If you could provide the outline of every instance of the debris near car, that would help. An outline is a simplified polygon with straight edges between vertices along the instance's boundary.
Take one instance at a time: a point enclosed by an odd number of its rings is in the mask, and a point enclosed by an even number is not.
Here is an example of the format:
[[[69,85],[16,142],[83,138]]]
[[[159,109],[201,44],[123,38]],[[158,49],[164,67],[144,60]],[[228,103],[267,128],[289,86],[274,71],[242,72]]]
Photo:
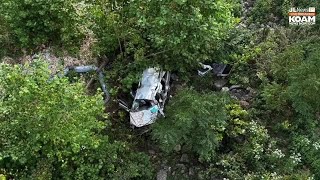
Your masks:
[[[108,103],[110,99],[110,95],[107,89],[107,86],[105,82],[105,77],[101,69],[103,68],[99,68],[93,65],[87,65],[85,66],[71,66],[64,69],[64,76],[66,76],[69,72],[73,71],[77,73],[84,73],[93,72],[95,71],[98,75],[98,79],[105,97],[105,103]]]
[[[161,116],[165,116],[163,111],[168,97],[168,93],[170,89],[170,72],[166,71],[163,71],[158,68],[149,68],[145,70],[144,69],[141,81],[140,81],[137,89],[131,93],[134,98],[131,108],[129,110],[129,106],[122,100],[119,100],[119,106],[129,112],[130,116],[130,124],[136,127],[142,127],[154,123],[156,119]]]
[[[215,76],[213,77],[214,85],[215,89],[224,92],[228,92],[232,98],[238,100],[241,106],[247,109],[250,105],[251,100],[253,99],[255,95],[255,91],[251,88],[246,88],[240,85],[230,85],[230,83],[228,88],[227,84],[228,86],[228,81],[227,77],[229,76],[232,69],[232,65],[228,64],[214,63],[212,65],[208,65],[200,63],[199,63],[202,68],[202,70],[198,70],[198,74],[199,76],[203,76],[211,72]]]
[[[228,83],[227,77],[228,77],[232,69],[232,65],[228,64],[216,63],[211,64],[213,65],[208,65],[200,63],[199,64],[202,69],[200,70],[198,70],[198,75],[202,77],[209,73],[211,71],[214,77],[213,80],[215,89],[219,90]]]
[[[68,64],[68,65],[64,67],[63,71],[62,72],[58,72],[58,70],[60,66],[58,64],[59,58],[50,53],[49,49],[45,49],[44,52],[37,54],[32,55],[28,61],[30,61],[32,65],[33,60],[38,59],[43,59],[47,61],[49,65],[48,69],[49,68],[52,74],[48,81],[52,81],[55,77],[60,77],[67,76],[69,73],[74,72],[81,74],[83,73],[96,72],[98,75],[98,79],[101,86],[101,88],[104,94],[104,99],[105,103],[108,103],[110,99],[110,95],[107,86],[105,82],[105,77],[103,73],[103,69],[106,67],[108,60],[109,59],[105,56],[102,57],[102,62],[99,67],[98,67],[94,65],[79,65],[75,66],[74,64],[78,64],[82,61],[80,60],[71,59],[71,60],[76,62],[70,63],[72,62],[64,62]],[[86,86],[87,89],[93,81],[93,79],[92,78]],[[66,61],[66,59],[70,59],[70,57],[65,57],[64,61]]]
[[[203,70],[198,70],[198,75],[203,76],[209,72],[212,71],[215,76],[220,77],[227,77],[230,73],[232,69],[232,66],[230,64],[214,63],[211,65],[204,65],[206,64],[199,63]]]
[[[62,72],[54,75],[51,75],[50,79],[47,81],[52,81],[55,77],[56,76],[60,77],[67,76],[70,72],[83,73],[96,72],[98,75],[98,79],[101,86],[101,88],[104,94],[105,103],[108,103],[110,99],[110,95],[108,91],[107,86],[105,82],[105,77],[101,69],[103,68],[99,68],[93,65],[87,65],[85,66],[71,66],[67,67],[63,70],[63,74]],[[88,85],[87,86],[88,88]]]

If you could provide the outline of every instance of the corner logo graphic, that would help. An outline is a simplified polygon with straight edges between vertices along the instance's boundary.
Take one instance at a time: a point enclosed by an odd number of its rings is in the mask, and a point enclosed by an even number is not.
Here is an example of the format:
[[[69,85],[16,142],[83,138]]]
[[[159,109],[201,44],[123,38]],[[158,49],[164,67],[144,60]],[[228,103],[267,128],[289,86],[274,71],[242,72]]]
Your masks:
[[[312,25],[316,23],[316,11],[315,7],[310,7],[308,8],[291,8],[289,12],[289,24],[292,25]]]

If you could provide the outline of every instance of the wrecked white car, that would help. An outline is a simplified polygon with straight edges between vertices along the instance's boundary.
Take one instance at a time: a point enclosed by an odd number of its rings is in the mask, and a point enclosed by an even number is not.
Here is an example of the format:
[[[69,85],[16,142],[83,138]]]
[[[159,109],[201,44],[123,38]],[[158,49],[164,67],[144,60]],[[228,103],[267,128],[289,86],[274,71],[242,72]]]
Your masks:
[[[129,109],[125,102],[119,99],[119,105],[128,111],[130,115],[130,124],[136,127],[142,127],[153,123],[160,116],[164,116],[163,112],[166,101],[168,97],[168,93],[170,88],[170,73],[166,71],[162,71],[157,68],[149,68],[144,70],[141,81],[140,81],[137,89],[135,92],[131,92],[134,98],[131,108]]]

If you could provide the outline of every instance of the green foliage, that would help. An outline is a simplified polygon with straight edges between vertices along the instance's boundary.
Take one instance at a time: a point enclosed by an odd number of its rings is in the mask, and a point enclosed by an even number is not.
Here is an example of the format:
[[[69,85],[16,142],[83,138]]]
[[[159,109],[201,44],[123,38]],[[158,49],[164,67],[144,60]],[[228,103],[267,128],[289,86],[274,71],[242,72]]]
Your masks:
[[[320,65],[320,52],[318,48],[313,52],[308,55],[306,59],[302,60],[303,61],[300,65],[293,69],[289,73],[289,85],[288,90],[290,98],[293,103],[293,107],[301,114],[306,117],[315,117],[315,115],[320,109],[320,102],[316,99],[320,98],[319,94],[320,90],[320,73],[319,69]],[[315,47],[320,47],[318,43]]]
[[[10,39],[8,26],[7,25],[5,21],[3,16],[1,14],[0,16],[0,63],[3,56],[7,55],[10,49],[12,49],[12,47],[11,47],[13,43],[11,39]],[[0,12],[1,13],[1,10]]]
[[[128,147],[126,143],[118,142],[111,143],[106,137],[101,137],[102,142],[100,144],[98,148],[92,149],[85,149],[80,153],[74,156],[67,159],[62,165],[60,169],[61,173],[60,177],[63,179],[67,178],[72,179],[129,179],[133,178],[146,179],[150,179],[153,174],[153,170],[149,162],[149,158],[143,153],[138,153],[134,152]]]
[[[84,84],[80,82],[70,84],[67,78],[60,78],[56,77],[50,81],[50,72],[47,65],[41,61],[36,61],[29,65],[16,65],[12,66],[2,63],[0,66],[0,88],[1,92],[0,101],[0,142],[1,146],[0,155],[0,165],[1,169],[5,169],[5,174],[18,178],[37,179],[103,179],[107,177],[115,179],[138,177],[150,177],[152,171],[146,170],[144,166],[148,166],[148,159],[142,154],[138,154],[130,152],[127,144],[120,142],[113,142],[106,136],[100,135],[100,131],[105,127],[105,123],[97,119],[104,117],[104,103],[101,94],[97,94],[93,96],[88,96],[84,90]]]
[[[229,118],[228,125],[226,129],[226,132],[227,136],[232,137],[237,137],[246,133],[246,129],[245,129],[248,124],[248,121],[249,115],[247,111],[242,109],[239,104],[230,104],[226,107],[229,113]]]
[[[207,94],[202,94],[192,90],[183,90],[173,99],[167,107],[167,116],[169,117],[158,121],[153,128],[152,134],[155,139],[159,141],[160,146],[163,150],[168,152],[173,151],[174,147],[179,144],[183,145],[187,148],[196,153],[203,161],[211,161],[216,155],[216,150],[220,145],[226,125],[227,117],[226,111],[224,105],[229,101],[226,96],[213,93]]]
[[[29,0],[2,0],[0,11],[4,17],[10,28],[11,36],[16,42],[17,46],[33,50],[42,45],[62,45],[67,48],[76,46],[80,44],[84,33],[79,29],[81,20],[76,8],[77,0],[71,0],[66,1],[62,0],[56,0],[52,1],[42,0],[33,1]]]
[[[267,22],[270,20],[270,15],[272,7],[273,9],[272,3],[273,5],[273,0],[257,0],[254,5],[253,9],[251,13],[251,18],[252,18],[254,22],[260,21]]]
[[[288,0],[257,0],[254,4],[253,8],[250,14],[250,21],[254,23],[261,23],[259,24],[271,22],[278,23],[279,23],[283,25],[287,25],[288,19],[288,13],[290,8],[292,7],[296,7]]]
[[[206,170],[200,172],[201,179],[219,179],[223,178],[236,179],[241,179],[244,177],[248,179],[274,179],[278,178],[283,179],[306,178],[314,176],[311,172],[300,167],[304,158],[299,148],[283,148],[279,142],[275,138],[271,136],[270,132],[258,121],[252,120],[252,115],[247,111],[243,109],[237,104],[228,104],[227,108],[229,116],[229,120],[225,132],[222,145],[218,154],[214,162],[210,163]]]
[[[288,102],[292,103],[294,110],[305,117],[310,117],[310,115],[314,115],[320,107],[318,102],[315,97],[319,89],[318,82],[319,76],[318,70],[319,52],[316,47],[320,45],[313,42],[311,47],[307,45],[315,40],[306,40],[308,41],[303,41],[288,47],[287,49],[279,54],[271,60],[268,74],[275,80],[270,84],[265,84],[262,95],[266,102],[268,107],[274,110],[281,110],[284,106],[289,106]]]
[[[273,110],[281,111],[283,107],[289,106],[288,105],[288,98],[287,91],[286,87],[281,86],[281,85],[274,82],[275,83],[265,85],[263,90],[262,91],[262,96],[265,101],[267,107]]]
[[[224,36],[229,28],[232,26],[234,20],[231,13],[232,9],[232,5],[223,1],[212,1],[205,0],[201,1],[153,1],[149,2],[141,1],[137,1],[134,5],[134,9],[129,10],[134,11],[135,15],[138,19],[138,25],[147,31],[146,36],[151,42],[154,49],[165,52],[154,58],[167,69],[175,69],[183,72],[190,67],[194,66],[199,61],[208,60],[210,53]],[[138,7],[142,7],[143,11],[138,13],[136,10]]]
[[[97,54],[107,54],[115,59],[112,72],[110,74],[110,79],[115,80],[117,84],[122,83],[121,89],[127,89],[127,86],[131,86],[133,82],[137,82],[140,74],[143,69],[150,66],[159,66],[167,70],[175,70],[185,75],[187,71],[198,65],[197,62],[211,59],[210,55],[214,55],[214,51],[221,41],[226,35],[230,27],[232,27],[235,21],[232,15],[233,3],[218,0],[213,2],[208,0],[197,1],[193,0],[187,1],[145,1],[139,0],[137,1],[114,1],[116,2],[102,1],[92,2],[92,6],[89,9],[90,13],[90,17],[94,22],[91,28],[95,34],[98,40],[95,48]]]
[[[288,35],[294,33],[289,30],[282,28],[277,28],[273,30],[269,29],[249,30],[245,28],[239,28],[232,31],[231,30],[230,39],[224,43],[225,45],[221,50],[221,56],[229,63],[233,64],[233,70],[230,79],[230,83],[235,84],[240,84],[247,85],[252,87],[256,87],[260,85],[261,80],[264,84],[267,77],[270,73],[270,68],[272,64],[272,60],[276,57],[278,53],[283,51],[287,47],[290,42]]]
[[[292,138],[292,148],[294,151],[301,152],[303,159],[305,165],[311,168],[311,169],[315,176],[315,179],[318,179],[320,176],[319,169],[320,171],[319,161],[320,163],[320,157],[318,151],[319,153],[320,146],[320,142],[318,141],[318,137],[313,137],[309,138],[309,137],[304,135],[300,135],[294,134]]]
[[[91,136],[94,129],[101,129],[104,127],[102,123],[97,121],[95,116],[103,113],[101,97],[97,96],[88,97],[83,90],[81,82],[69,85],[68,80],[58,78],[52,82],[48,82],[50,75],[45,65],[37,63],[29,67],[26,66],[22,68],[17,65],[13,67],[5,64],[1,64],[1,88],[2,92],[1,99],[1,117],[2,121],[1,130],[3,134],[10,138],[6,139],[6,146],[2,148],[3,152],[3,158],[10,156],[15,160],[26,161],[25,158],[35,156],[44,143],[53,143],[61,147],[61,152],[57,149],[56,153],[49,152],[45,152],[48,156],[60,154],[64,156],[64,150],[68,147],[70,152],[74,151],[75,153],[80,151],[80,145],[92,147],[99,143],[95,138]],[[26,141],[26,144],[18,143],[26,140],[25,138],[33,141]],[[37,139],[41,139],[39,143]],[[14,144],[15,148],[11,147]]]
[[[4,56],[16,56],[24,52],[28,55],[47,46],[61,47],[71,50],[80,46],[85,35],[90,32],[96,57],[109,57],[107,77],[111,94],[115,96],[130,89],[139,79],[143,70],[148,67],[158,66],[163,69],[178,72],[181,79],[186,79],[197,68],[198,62],[211,61],[228,63],[234,66],[228,83],[239,84],[255,89],[258,95],[249,101],[250,105],[246,111],[235,101],[231,101],[226,94],[211,92],[214,80],[211,76],[195,77],[190,85],[196,88],[180,90],[175,94],[166,107],[166,118],[159,119],[152,127],[152,136],[159,144],[161,149],[166,152],[173,152],[179,144],[183,153],[189,153],[190,157],[199,157],[200,179],[297,179],[320,178],[319,134],[320,102],[319,104],[320,75],[319,71],[320,63],[319,25],[299,27],[292,26],[287,27],[288,18],[287,14],[290,7],[315,7],[319,9],[319,1],[256,0],[250,13],[239,27],[233,27],[242,14],[240,1],[180,0],[145,1],[109,0],[55,0],[51,1],[39,0],[0,0],[0,59]],[[0,179],[153,179],[153,168],[147,155],[134,151],[130,144],[118,140],[121,139],[138,139],[134,143],[150,144],[149,139],[140,139],[131,134],[126,125],[127,117],[123,112],[114,113],[111,119],[117,122],[109,126],[110,122],[104,112],[104,106],[101,94],[87,95],[84,89],[84,84],[76,79],[58,78],[50,79],[51,75],[47,64],[41,61],[37,61],[31,64],[17,65],[0,64]],[[283,27],[252,29],[250,23],[260,26],[272,22]],[[172,153],[170,163],[176,163],[176,153]],[[162,159],[161,155],[155,154],[152,159]],[[185,177],[183,173],[177,173],[180,178]],[[113,109],[113,103],[106,107]]]
[[[269,35],[265,41],[258,45],[262,50],[257,62],[258,67],[257,71],[258,76],[261,80],[261,98],[258,106],[260,114],[259,118],[270,126],[271,134],[277,136],[278,141],[283,143],[282,148],[277,147],[288,154],[289,160],[276,163],[279,169],[286,173],[281,177],[285,179],[303,179],[314,176],[317,180],[319,176],[317,163],[318,165],[319,157],[315,154],[319,148],[317,140],[319,136],[318,130],[319,126],[318,120],[319,118],[319,104],[316,99],[319,91],[319,85],[318,81],[319,77],[318,69],[319,65],[319,47],[318,38],[309,34],[307,38],[305,36],[309,33],[296,31],[293,35],[293,29],[281,31],[282,35],[275,33]],[[303,164],[305,170],[301,170],[299,175],[291,171]],[[265,162],[272,163],[264,158]],[[283,43],[278,42],[279,37]],[[262,170],[257,176],[261,175]],[[259,168],[259,165],[254,166]]]

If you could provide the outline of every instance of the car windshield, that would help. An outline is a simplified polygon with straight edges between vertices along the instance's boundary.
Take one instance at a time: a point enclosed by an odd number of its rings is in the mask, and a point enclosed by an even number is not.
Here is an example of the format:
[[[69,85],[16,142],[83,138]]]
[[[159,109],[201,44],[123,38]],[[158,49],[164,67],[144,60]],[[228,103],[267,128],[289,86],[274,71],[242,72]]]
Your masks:
[[[135,112],[136,111],[146,110],[149,109],[152,105],[151,101],[146,99],[136,99],[133,103],[132,108],[131,110]]]

